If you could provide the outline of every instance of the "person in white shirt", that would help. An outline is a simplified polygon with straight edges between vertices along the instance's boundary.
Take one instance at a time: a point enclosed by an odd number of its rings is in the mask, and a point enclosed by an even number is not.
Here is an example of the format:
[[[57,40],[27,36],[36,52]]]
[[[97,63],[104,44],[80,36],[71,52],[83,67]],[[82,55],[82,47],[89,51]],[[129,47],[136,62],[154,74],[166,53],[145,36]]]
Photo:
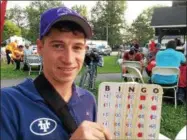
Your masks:
[[[29,45],[25,45],[24,50],[24,54],[25,56],[30,55],[32,54],[32,50],[29,48]]]
[[[26,62],[27,57],[28,55],[32,55],[33,53],[32,49],[30,49],[29,45],[25,45],[24,50],[24,65],[23,70],[26,71],[28,70],[28,66]]]

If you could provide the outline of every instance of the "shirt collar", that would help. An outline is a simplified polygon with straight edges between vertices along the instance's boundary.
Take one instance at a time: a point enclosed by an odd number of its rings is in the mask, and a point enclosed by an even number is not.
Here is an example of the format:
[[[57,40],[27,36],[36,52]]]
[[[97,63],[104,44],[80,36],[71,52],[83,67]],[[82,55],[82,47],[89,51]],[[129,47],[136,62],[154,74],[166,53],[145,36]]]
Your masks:
[[[175,51],[176,50],[172,48],[168,48],[165,50],[171,50]]]
[[[27,94],[27,96],[30,96],[28,97],[35,101],[40,101],[45,102],[44,100],[39,93],[36,88],[34,84],[34,81],[31,79],[26,79],[26,81],[24,82],[19,85],[18,85],[22,90],[25,93],[23,94]],[[79,98],[85,94],[85,91],[77,86],[73,82],[72,89],[72,95],[68,103],[68,105],[73,105],[77,103],[82,99]],[[40,92],[44,92],[44,91],[48,90],[52,92],[56,92],[58,93],[55,89],[45,77],[43,74],[38,76],[43,76],[42,80],[40,82]],[[26,87],[28,88],[25,88]]]

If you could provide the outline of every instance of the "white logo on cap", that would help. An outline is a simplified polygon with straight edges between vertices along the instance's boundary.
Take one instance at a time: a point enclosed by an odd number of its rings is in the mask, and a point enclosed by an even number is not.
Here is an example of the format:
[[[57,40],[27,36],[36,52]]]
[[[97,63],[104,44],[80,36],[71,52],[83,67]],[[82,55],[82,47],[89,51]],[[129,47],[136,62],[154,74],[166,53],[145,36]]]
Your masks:
[[[61,8],[57,10],[57,14],[60,15],[58,16],[65,15],[73,12],[69,9],[68,9]]]

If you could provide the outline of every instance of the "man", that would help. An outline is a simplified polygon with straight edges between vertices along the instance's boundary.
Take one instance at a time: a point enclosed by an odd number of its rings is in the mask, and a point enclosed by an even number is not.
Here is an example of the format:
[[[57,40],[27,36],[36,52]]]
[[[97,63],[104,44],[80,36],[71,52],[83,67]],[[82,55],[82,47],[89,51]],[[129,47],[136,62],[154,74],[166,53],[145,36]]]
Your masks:
[[[26,61],[27,60],[27,56],[32,55],[33,52],[32,49],[30,49],[29,45],[26,44],[24,50],[23,48],[24,54],[23,58],[24,56],[23,60],[24,64],[23,69],[25,71],[29,70],[29,68]]]
[[[90,26],[86,20],[77,13],[65,7],[60,7],[58,8],[54,8],[44,12],[41,16],[40,23],[40,36],[37,42],[37,49],[43,60],[43,75],[39,75],[35,80],[28,79],[15,87],[5,88],[1,90],[2,96],[2,107],[1,112],[2,116],[1,127],[1,137],[5,140],[49,140],[56,139],[54,140],[79,139],[109,139],[110,137],[108,132],[101,124],[95,123],[96,119],[96,105],[94,97],[87,91],[76,86],[74,83],[75,78],[81,69],[83,64],[86,50],[86,39],[92,37],[92,31]],[[56,96],[60,96],[65,103],[64,107],[68,108],[63,111],[68,111],[72,116],[78,127],[73,133],[69,133],[66,128],[71,127],[63,124],[65,124],[64,119],[70,119],[66,117],[61,118],[51,109],[55,109],[51,105],[52,99],[60,99]],[[52,95],[50,100],[43,99],[48,94]],[[54,105],[57,101],[53,100]]]
[[[156,55],[156,66],[167,67],[175,67],[179,68],[182,63],[183,65],[186,61],[184,54],[183,54],[180,52],[176,51],[176,42],[173,40],[172,40],[167,43],[166,50],[162,51],[159,51]],[[154,83],[166,85],[171,85],[176,83],[177,81],[177,77],[174,75],[164,76],[155,74],[154,76],[153,74],[151,78]]]
[[[138,51],[140,50],[134,47],[131,47],[130,50],[125,52],[123,56],[123,61],[139,61],[140,62],[142,66],[141,73],[143,72],[143,67],[144,63],[143,59],[144,55],[140,52]],[[128,72],[125,67],[123,67],[122,72],[123,74],[128,73]],[[125,76],[124,81],[127,81],[127,77],[126,78]]]
[[[32,54],[32,49],[30,49],[29,45],[26,44],[24,50],[23,48],[24,54],[24,56],[27,56]]]
[[[155,46],[155,50],[154,51],[150,51],[148,54],[146,59],[147,63],[146,69],[145,69],[149,77],[151,77],[152,72],[152,68],[156,66],[156,62],[155,58],[157,53],[160,49],[160,45],[161,47],[160,43],[156,43]],[[151,83],[151,80],[148,81]]]
[[[131,47],[130,50],[125,52],[123,56],[123,60],[132,61],[141,61],[139,62],[143,61],[143,54],[139,51],[140,50],[134,47]]]
[[[131,47],[134,47],[139,50],[140,48],[140,46],[137,39],[134,39],[132,42]]]

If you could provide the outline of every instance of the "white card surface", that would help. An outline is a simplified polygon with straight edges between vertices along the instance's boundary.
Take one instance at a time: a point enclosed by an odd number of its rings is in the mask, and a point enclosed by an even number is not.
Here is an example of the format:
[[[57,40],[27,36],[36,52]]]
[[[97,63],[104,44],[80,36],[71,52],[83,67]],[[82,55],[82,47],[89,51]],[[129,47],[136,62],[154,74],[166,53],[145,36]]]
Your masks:
[[[98,100],[98,108],[97,121],[102,124],[107,128],[108,128],[114,139],[158,139],[160,127],[161,110],[163,90],[161,86],[153,84],[126,83],[108,82],[104,82],[99,85]]]

